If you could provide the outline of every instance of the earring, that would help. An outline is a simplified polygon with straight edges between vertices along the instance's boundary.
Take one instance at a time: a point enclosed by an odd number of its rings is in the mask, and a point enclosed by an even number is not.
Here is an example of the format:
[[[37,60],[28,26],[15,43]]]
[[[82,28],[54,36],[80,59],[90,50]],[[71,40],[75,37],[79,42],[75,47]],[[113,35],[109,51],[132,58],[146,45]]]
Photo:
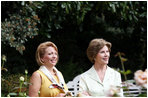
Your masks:
[[[94,58],[94,61],[96,61],[96,58]]]

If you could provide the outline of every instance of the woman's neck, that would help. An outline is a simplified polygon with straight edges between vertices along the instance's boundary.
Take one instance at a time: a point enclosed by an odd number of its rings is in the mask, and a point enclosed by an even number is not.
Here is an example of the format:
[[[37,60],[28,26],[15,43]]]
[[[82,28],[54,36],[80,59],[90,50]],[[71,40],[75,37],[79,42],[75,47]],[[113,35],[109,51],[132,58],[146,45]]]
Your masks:
[[[102,82],[103,82],[107,68],[107,65],[96,64],[95,62],[94,67],[101,81]]]
[[[94,66],[95,70],[98,71],[105,71],[107,69],[107,65],[106,65],[95,63]]]
[[[51,74],[55,74],[55,72],[53,68],[53,67],[45,65],[48,70]]]

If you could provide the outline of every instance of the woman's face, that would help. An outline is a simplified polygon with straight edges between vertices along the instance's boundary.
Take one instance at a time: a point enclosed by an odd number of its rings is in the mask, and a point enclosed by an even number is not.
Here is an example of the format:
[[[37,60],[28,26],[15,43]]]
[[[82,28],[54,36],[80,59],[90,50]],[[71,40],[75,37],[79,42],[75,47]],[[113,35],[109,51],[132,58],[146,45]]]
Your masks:
[[[58,54],[56,50],[54,49],[56,48],[54,48],[50,46],[51,47],[49,47],[45,49],[45,53],[42,59],[41,57],[41,59],[44,63],[44,65],[55,66],[58,60]]]
[[[100,50],[97,55],[95,59],[95,63],[96,62],[99,64],[104,65],[108,64],[109,60],[110,54],[108,47],[106,45],[101,49]]]

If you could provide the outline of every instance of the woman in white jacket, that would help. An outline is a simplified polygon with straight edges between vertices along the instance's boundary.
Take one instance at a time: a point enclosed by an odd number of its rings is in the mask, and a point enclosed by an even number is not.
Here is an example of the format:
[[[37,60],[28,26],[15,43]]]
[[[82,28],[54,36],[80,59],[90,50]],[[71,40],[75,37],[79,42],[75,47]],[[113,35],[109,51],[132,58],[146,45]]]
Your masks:
[[[102,96],[109,96],[109,89],[110,91],[111,87],[115,87],[117,86],[121,87],[121,77],[120,73],[111,68],[106,64],[108,64],[111,50],[111,43],[106,41],[103,39],[93,39],[90,43],[87,49],[87,55],[89,59],[93,64],[93,66],[87,71],[82,74],[81,74],[80,78],[80,82],[79,86],[80,86],[79,90],[82,95],[89,96],[99,97]],[[121,89],[119,89],[118,93],[117,91],[118,96],[123,96],[123,90]]]

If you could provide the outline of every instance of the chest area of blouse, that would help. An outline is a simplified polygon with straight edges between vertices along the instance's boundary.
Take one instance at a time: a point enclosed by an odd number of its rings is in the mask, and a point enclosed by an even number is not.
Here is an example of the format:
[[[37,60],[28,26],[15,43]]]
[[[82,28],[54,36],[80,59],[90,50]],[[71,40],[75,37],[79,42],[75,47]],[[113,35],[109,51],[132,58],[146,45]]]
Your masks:
[[[93,71],[91,74],[87,74],[85,78],[85,81],[87,85],[89,93],[94,96],[105,96],[105,95],[109,90],[111,87],[112,86],[116,86],[117,84],[116,74],[113,72],[109,72],[108,70],[107,74],[106,72],[104,76],[103,74],[103,80],[102,82],[99,76],[97,73],[93,73]]]
[[[94,96],[105,96],[105,93],[107,93],[111,86],[111,85],[115,85],[115,82],[112,82],[115,80],[108,79],[108,81],[105,81],[102,83],[98,81],[94,80],[91,78],[89,78],[88,81],[86,80],[89,93]]]
[[[53,97],[60,93],[62,91],[56,88],[49,88],[49,87],[52,83],[46,76],[42,75],[41,78],[42,76],[42,82],[40,90],[40,97]],[[58,82],[59,82],[58,77],[54,76],[55,80]]]

